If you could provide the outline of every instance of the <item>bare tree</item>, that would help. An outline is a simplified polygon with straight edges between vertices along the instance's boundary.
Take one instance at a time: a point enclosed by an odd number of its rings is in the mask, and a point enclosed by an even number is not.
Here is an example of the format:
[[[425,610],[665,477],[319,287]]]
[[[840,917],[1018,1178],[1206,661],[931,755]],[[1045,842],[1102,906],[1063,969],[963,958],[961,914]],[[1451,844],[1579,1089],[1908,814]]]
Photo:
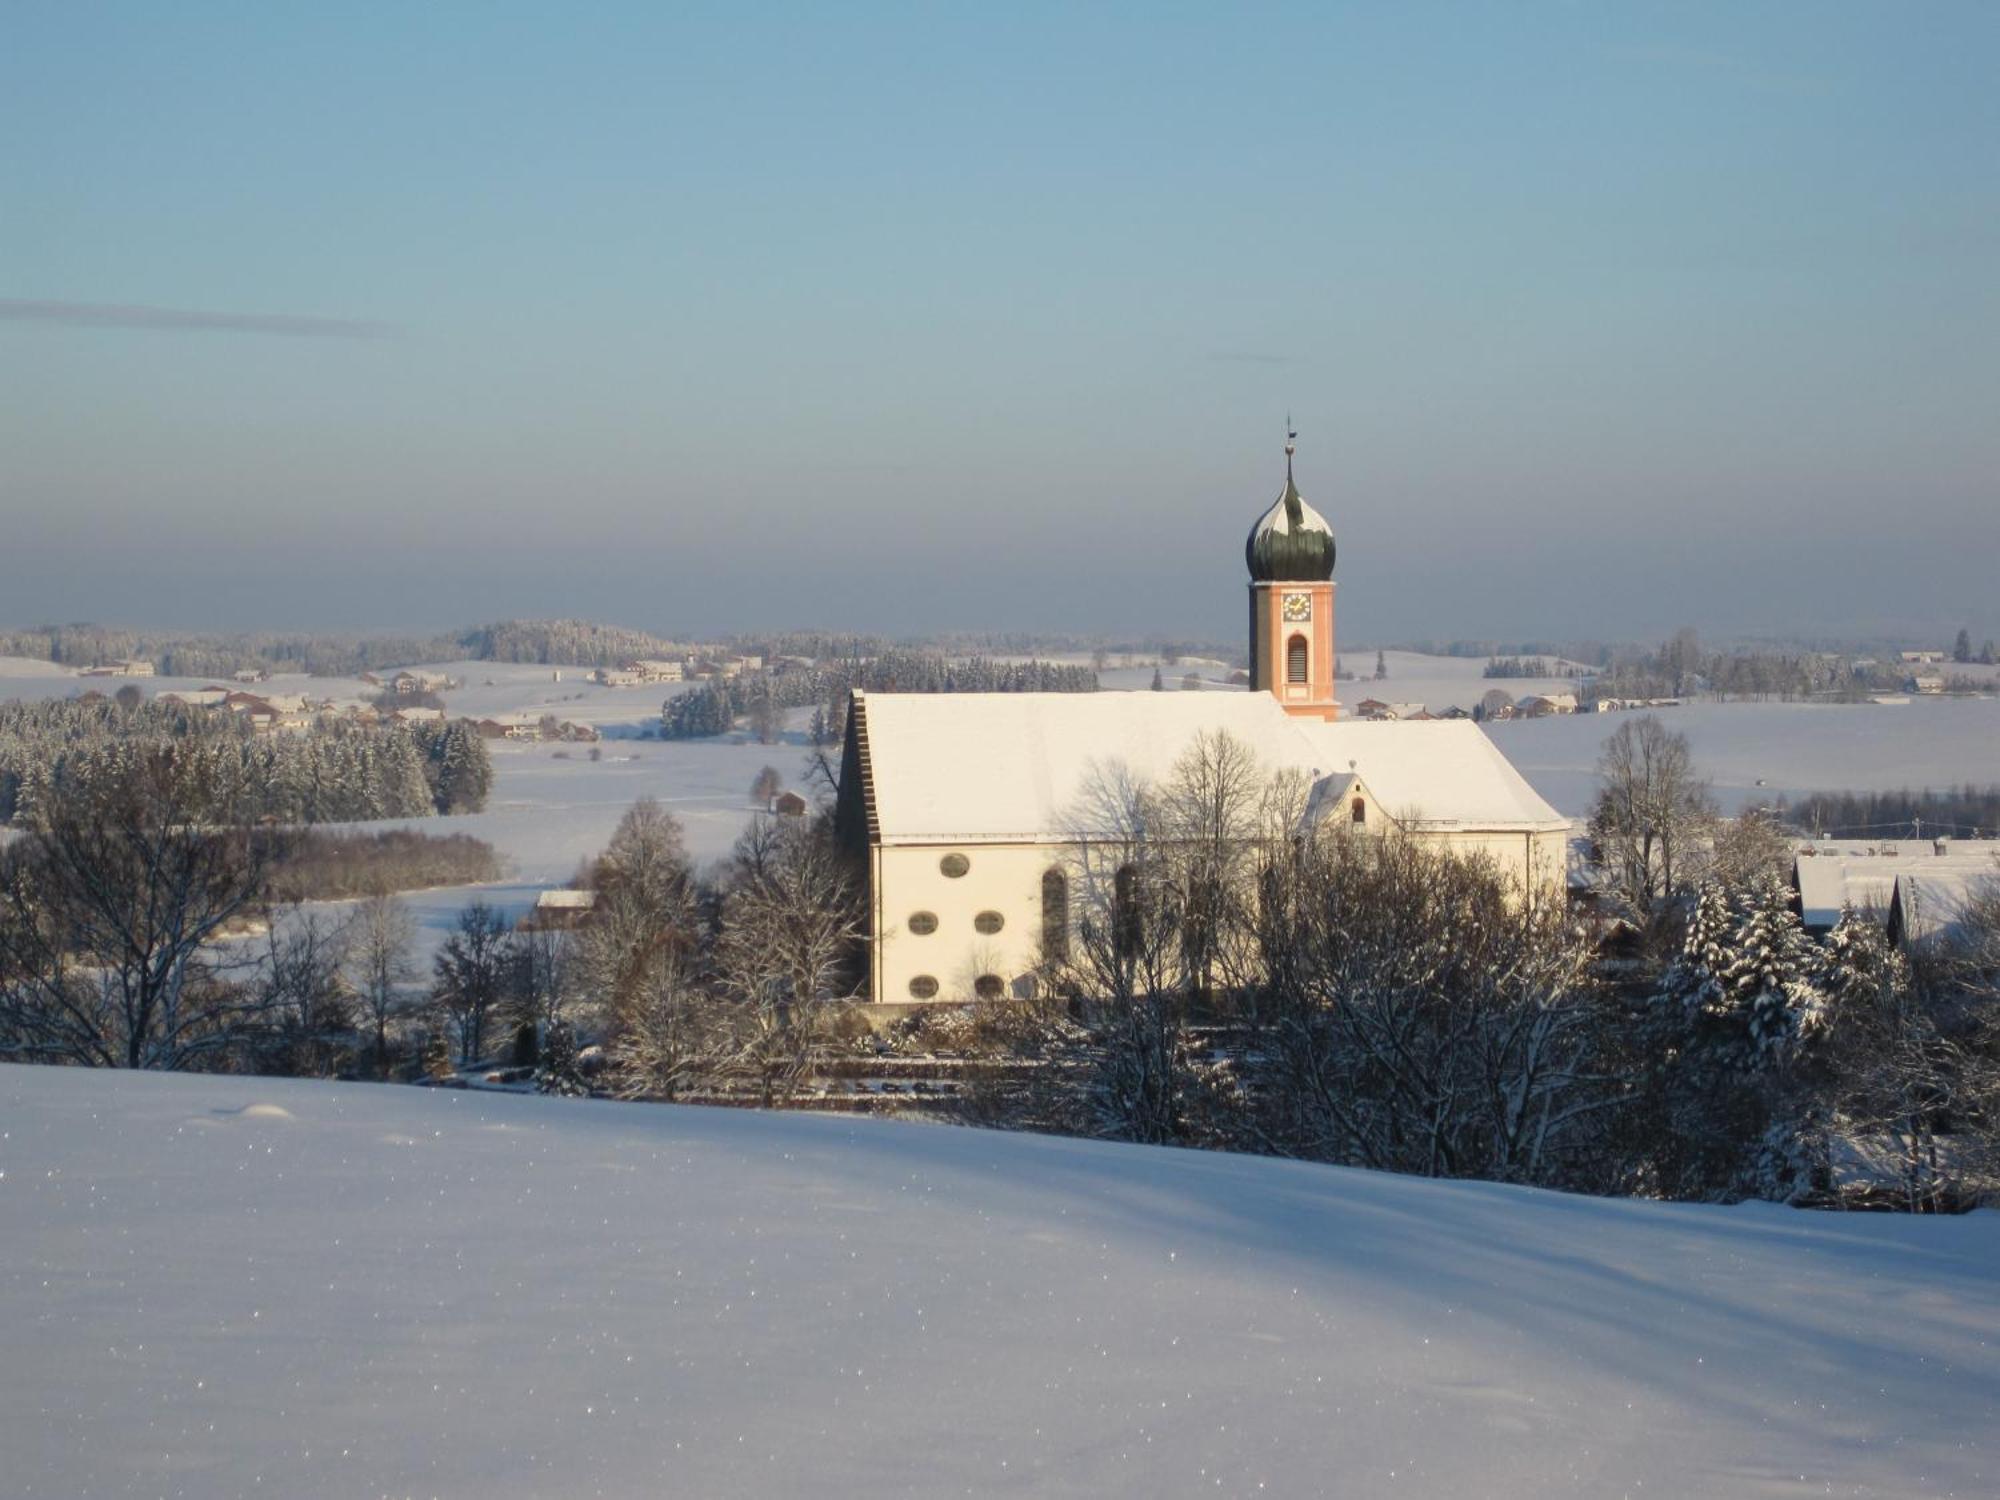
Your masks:
[[[271,1035],[265,1059],[275,1070],[291,1076],[326,1077],[338,1071],[353,1044],[354,996],[343,971],[350,935],[349,927],[301,907],[274,914],[266,936],[265,953],[253,980]]]
[[[785,716],[785,710],[777,694],[768,684],[763,684],[750,700],[748,710],[751,731],[759,744],[769,745],[777,743],[782,739]]]
[[[1677,894],[1688,871],[1684,857],[1714,816],[1707,786],[1696,773],[1686,736],[1667,730],[1654,715],[1647,715],[1625,722],[1606,742],[1599,760],[1600,789],[1589,824],[1598,859],[1609,872],[1617,893],[1643,922]]]
[[[1716,821],[1708,859],[1708,872],[1726,887],[1741,888],[1763,879],[1790,879],[1795,840],[1788,838],[1773,816],[1760,810],[1749,810],[1734,818]]]
[[[361,903],[353,919],[347,953],[350,980],[368,1024],[372,1027],[374,1063],[378,1076],[386,1076],[389,1068],[389,1029],[408,1009],[407,989],[420,975],[410,952],[416,939],[416,920],[407,903],[392,894],[380,893]]]
[[[866,930],[858,872],[836,844],[827,818],[773,820],[759,817],[739,840],[723,893],[715,962],[722,987],[743,1005],[744,1039],[741,1056],[760,1078],[766,1101],[791,1090],[809,1074],[835,1003],[853,998],[859,947]]]
[[[783,777],[776,768],[767,765],[759,771],[753,781],[750,792],[751,802],[767,811],[783,787]]]
[[[679,982],[701,940],[701,900],[678,821],[651,798],[641,800],[625,813],[606,850],[588,872],[597,898],[589,921],[580,934],[570,963],[572,987],[597,1010],[600,1023],[614,1039],[666,988]]]
[[[503,916],[485,902],[476,902],[463,910],[457,925],[434,960],[433,1000],[457,1034],[460,1067],[470,1067],[484,1055],[486,1026],[507,1000],[512,957],[509,926]]]
[[[609,1048],[613,1089],[620,1097],[672,1100],[697,1085],[723,1076],[734,1062],[725,1014],[712,995],[696,982],[685,963],[669,948],[657,949],[640,985],[627,997],[621,1012],[621,1024]]]
[[[516,933],[513,941],[518,1024],[544,1031],[564,1020],[564,1005],[571,994],[576,946],[574,934],[560,929],[546,928]]]
[[[36,825],[0,859],[0,1054],[106,1067],[179,1068],[232,1047],[255,1033],[263,1020],[260,999],[253,991],[212,982],[218,941],[231,926],[258,915],[274,841],[213,824],[208,814],[224,802],[205,762],[163,750],[135,754],[121,776],[87,786],[54,786],[38,807]]]
[[[1257,1127],[1267,1150],[1434,1176],[1475,1176],[1588,1185],[1601,1180],[1597,1132],[1628,1091],[1604,1041],[1611,1015],[1588,982],[1588,949],[1553,910],[1529,908],[1489,865],[1398,836],[1356,837],[1343,832],[1306,842],[1267,874],[1263,922],[1271,1000],[1260,1046],[1269,1070],[1258,1080]]]

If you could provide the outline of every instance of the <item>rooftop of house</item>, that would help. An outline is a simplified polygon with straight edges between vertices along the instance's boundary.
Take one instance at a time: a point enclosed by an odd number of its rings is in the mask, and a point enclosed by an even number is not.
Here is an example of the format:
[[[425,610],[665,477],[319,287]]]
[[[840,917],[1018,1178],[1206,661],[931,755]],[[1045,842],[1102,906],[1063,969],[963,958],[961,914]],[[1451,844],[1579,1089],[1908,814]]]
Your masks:
[[[1983,879],[2000,878],[2000,841],[1879,840],[1875,841],[1829,841],[1810,845],[1810,855],[1802,849],[1795,861],[1795,877],[1803,922],[1810,928],[1827,928],[1837,922],[1844,905],[1887,915],[1899,877],[1910,873],[1962,887]]]

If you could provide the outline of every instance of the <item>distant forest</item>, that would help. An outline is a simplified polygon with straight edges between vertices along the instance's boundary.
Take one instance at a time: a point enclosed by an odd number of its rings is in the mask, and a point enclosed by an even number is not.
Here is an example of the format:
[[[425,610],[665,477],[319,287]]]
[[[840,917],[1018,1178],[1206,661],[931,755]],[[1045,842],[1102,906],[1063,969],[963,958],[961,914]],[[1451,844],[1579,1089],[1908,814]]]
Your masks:
[[[1956,789],[1912,791],[1818,793],[1780,809],[1786,821],[1803,830],[1842,839],[1944,837],[2000,837],[2000,786],[1977,787],[1968,785]]]
[[[154,701],[127,707],[111,699],[87,698],[0,704],[0,825],[33,823],[37,806],[55,791],[126,780],[145,757],[166,753],[194,771],[224,820],[245,825],[268,821],[291,824],[425,816],[477,811],[485,805],[493,773],[486,746],[469,721],[371,724],[329,718],[304,733],[260,735],[224,709]]]
[[[1111,643],[1093,637],[1015,633],[950,634],[919,642],[866,633],[809,630],[743,633],[708,642],[673,640],[643,631],[577,619],[501,621],[433,635],[372,635],[289,633],[186,633],[124,628],[82,623],[0,631],[0,654],[84,668],[128,660],[148,661],[161,676],[222,678],[245,669],[339,677],[453,660],[591,667],[618,666],[631,659],[730,653],[801,657],[818,662],[922,651],[954,657],[1074,652],[1159,657],[1171,662],[1188,655],[1237,657],[1241,648],[1152,637],[1138,643]]]
[[[962,661],[931,653],[891,650],[871,658],[793,672],[766,671],[733,680],[713,679],[697,690],[668,699],[662,712],[662,733],[671,740],[724,735],[747,715],[761,739],[774,740],[784,709],[818,706],[813,739],[825,744],[843,731],[846,699],[851,689],[921,693],[1020,692],[1095,692],[1100,684],[1091,667],[1035,661],[1012,663],[977,657]]]
[[[320,676],[348,676],[424,663],[466,659],[511,663],[593,666],[616,665],[634,657],[679,655],[688,648],[644,632],[578,620],[499,622],[434,636],[360,636],[259,633],[235,634],[187,634],[76,624],[0,632],[0,656],[23,657],[83,668],[132,659],[148,661],[160,675],[180,677],[225,677],[242,670],[305,673]]]

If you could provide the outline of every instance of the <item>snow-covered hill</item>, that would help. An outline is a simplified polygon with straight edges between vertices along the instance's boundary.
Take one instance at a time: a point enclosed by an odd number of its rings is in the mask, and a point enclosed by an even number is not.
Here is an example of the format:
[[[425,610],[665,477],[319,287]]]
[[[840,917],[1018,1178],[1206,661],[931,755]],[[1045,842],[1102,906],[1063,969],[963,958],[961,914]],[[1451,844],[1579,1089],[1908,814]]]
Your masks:
[[[0,1073],[0,1489],[14,1496],[873,1496],[1022,1495],[1570,1496],[1991,1495],[2000,1492],[2000,1215],[1934,1220],[1607,1202],[1253,1160],[889,1123],[264,1080],[124,1076],[10,1067]]]

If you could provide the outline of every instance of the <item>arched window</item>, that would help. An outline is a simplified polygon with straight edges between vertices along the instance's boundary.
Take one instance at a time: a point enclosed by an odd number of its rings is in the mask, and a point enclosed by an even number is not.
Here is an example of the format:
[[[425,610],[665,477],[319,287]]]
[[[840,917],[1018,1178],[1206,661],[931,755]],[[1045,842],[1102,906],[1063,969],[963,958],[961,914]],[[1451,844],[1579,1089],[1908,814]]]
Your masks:
[[[1353,824],[1358,825],[1364,824],[1366,820],[1366,811],[1364,799],[1357,797],[1352,800],[1351,807],[1351,820]]]
[[[1139,901],[1138,872],[1134,865],[1128,864],[1120,867],[1115,874],[1112,912],[1114,947],[1119,958],[1130,958],[1138,953],[1142,940],[1142,918]]]
[[[1289,640],[1287,651],[1287,679],[1289,683],[1302,684],[1309,682],[1308,665],[1308,645],[1303,635],[1295,634]]]
[[[1042,949],[1044,959],[1052,963],[1067,960],[1069,949],[1068,883],[1064,870],[1052,866],[1044,872],[1041,882]]]

